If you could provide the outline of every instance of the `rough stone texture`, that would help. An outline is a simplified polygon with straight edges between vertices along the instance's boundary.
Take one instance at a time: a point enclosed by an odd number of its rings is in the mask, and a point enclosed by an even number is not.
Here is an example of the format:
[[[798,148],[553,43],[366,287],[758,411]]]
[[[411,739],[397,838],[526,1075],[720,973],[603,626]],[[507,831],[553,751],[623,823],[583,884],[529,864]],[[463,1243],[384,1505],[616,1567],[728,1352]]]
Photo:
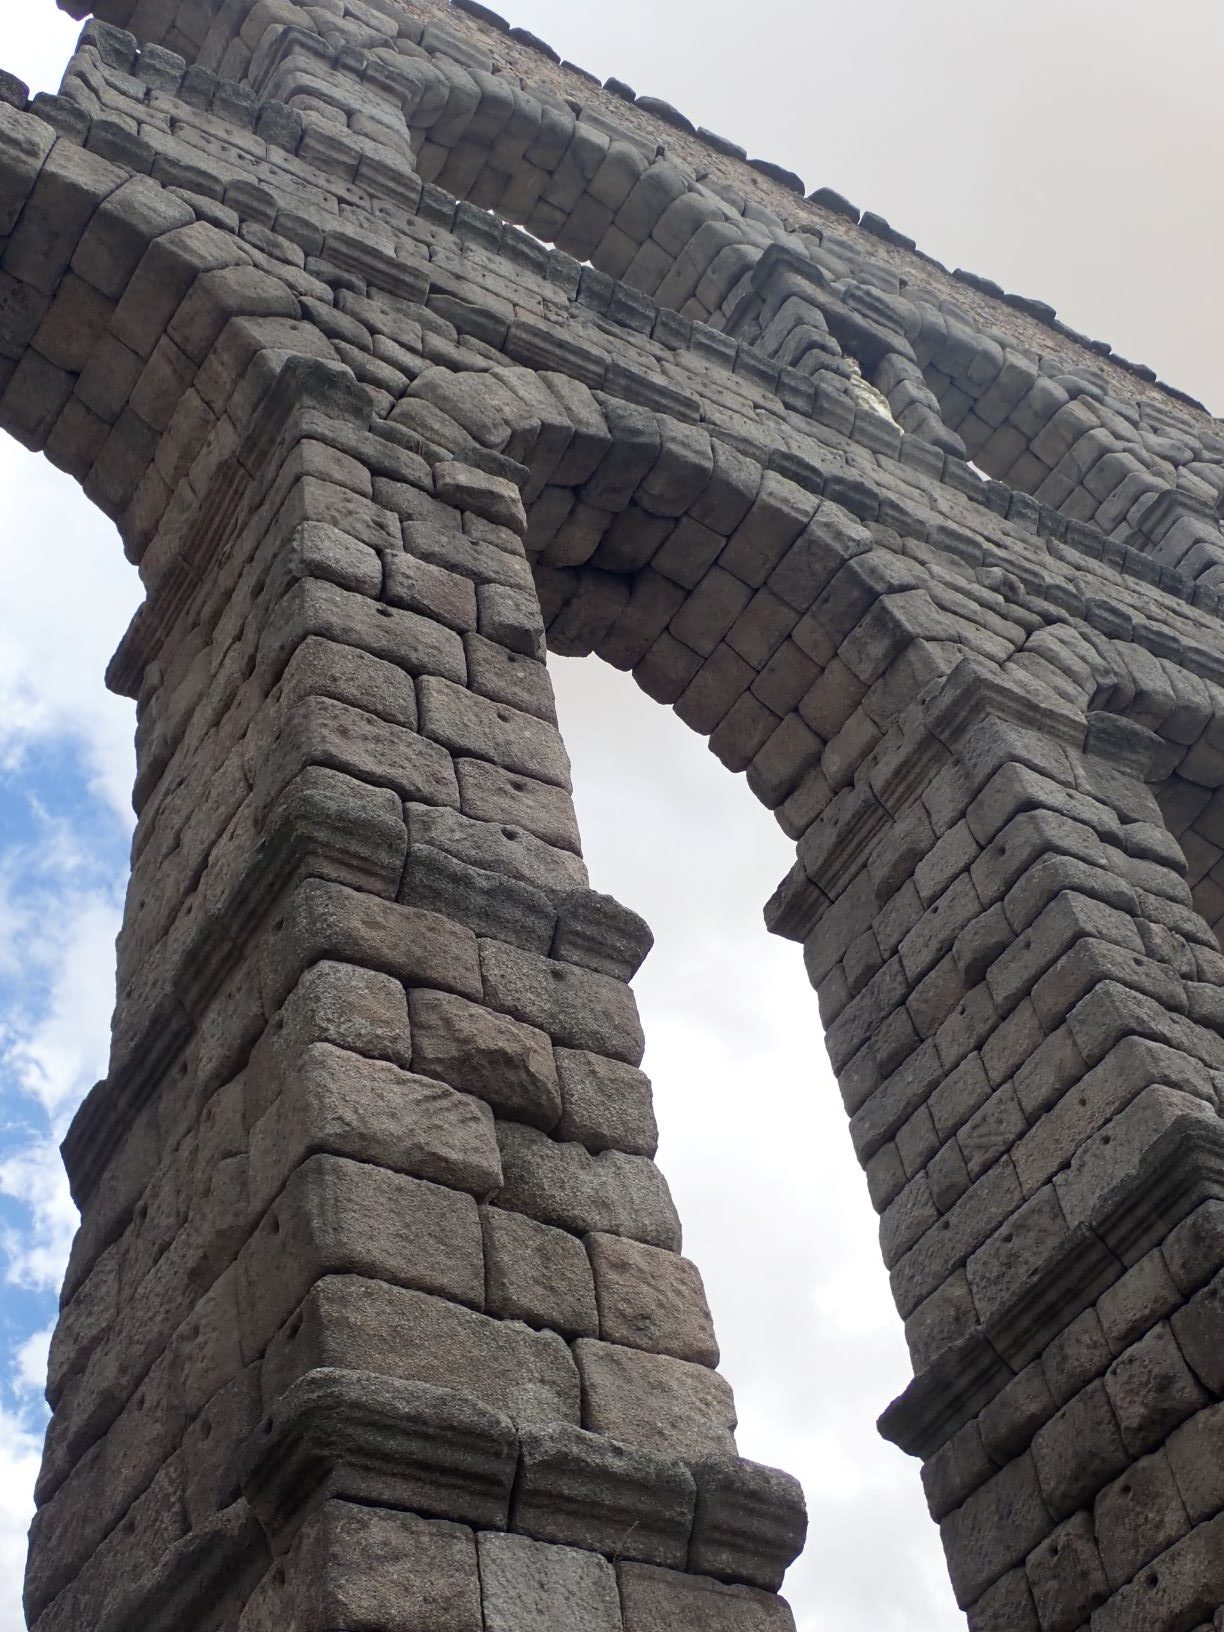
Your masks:
[[[553,1628],[571,1632],[619,1632],[622,1625],[615,1571],[606,1560],[588,1551],[551,1545],[518,1536],[485,1534],[480,1537],[479,1550],[485,1632],[553,1632]]]
[[[669,104],[595,82],[469,0],[98,0],[57,99],[0,83],[0,426],[72,474],[118,528],[147,596],[107,675],[138,707],[136,818],[109,1068],[69,1130],[64,1155],[81,1215],[48,1368],[49,1425],[26,1581],[27,1617],[38,1632],[325,1632],[338,1625],[412,1631],[775,1632],[792,1624],[777,1587],[804,1537],[802,1503],[787,1477],[739,1460],[710,1317],[662,1173],[631,978],[651,945],[646,925],[587,879],[544,653],[599,654],[700,733],[796,842],[796,863],[766,908],[768,927],[802,945],[916,1372],[881,1428],[917,1457],[969,1627],[982,1632],[1195,1632],[1224,1617],[1219,1408],[1224,1398],[1224,954],[1224,434],[1204,409],[1031,301],[924,257],[889,223],[697,129]]]
[[[533,1536],[597,1550],[607,1555],[682,1568],[686,1562],[694,1523],[695,1486],[692,1473],[679,1458],[624,1445],[600,1434],[557,1426],[525,1430],[513,1518],[514,1528]]]
[[[600,1335],[607,1341],[709,1366],[718,1365],[718,1349],[699,1273],[694,1265],[679,1256],[616,1236],[593,1233],[587,1239],[599,1309]]]

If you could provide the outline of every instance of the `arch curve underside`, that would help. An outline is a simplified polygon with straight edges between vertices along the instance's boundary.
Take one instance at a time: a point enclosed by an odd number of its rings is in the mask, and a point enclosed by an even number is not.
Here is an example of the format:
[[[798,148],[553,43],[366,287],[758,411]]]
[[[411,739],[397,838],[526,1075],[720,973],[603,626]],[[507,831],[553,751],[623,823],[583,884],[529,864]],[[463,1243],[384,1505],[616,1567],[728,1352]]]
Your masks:
[[[765,910],[770,929],[802,943],[916,1371],[881,1427],[918,1457],[958,1598],[978,1632],[1206,1632],[1224,1601],[1222,1434],[1224,745],[1219,426],[1198,406],[979,279],[954,278],[899,237],[650,104],[602,89],[478,7],[398,0],[110,0],[86,27],[58,98],[0,82],[0,425],[71,473],[117,525],[147,594],[107,679],[138,702],[137,818],[109,1075],[86,1100],[64,1147],[81,1219],[49,1366],[49,1427],[25,1595],[38,1632],[334,1632],[351,1627],[500,1632],[528,1612],[541,1632],[773,1632],[793,1625],[779,1586],[806,1527],[796,1482],[741,1459],[705,1298],[661,1174],[631,979],[651,945],[645,923],[588,884],[544,652],[598,653],[699,732],[796,841],[796,863]]]

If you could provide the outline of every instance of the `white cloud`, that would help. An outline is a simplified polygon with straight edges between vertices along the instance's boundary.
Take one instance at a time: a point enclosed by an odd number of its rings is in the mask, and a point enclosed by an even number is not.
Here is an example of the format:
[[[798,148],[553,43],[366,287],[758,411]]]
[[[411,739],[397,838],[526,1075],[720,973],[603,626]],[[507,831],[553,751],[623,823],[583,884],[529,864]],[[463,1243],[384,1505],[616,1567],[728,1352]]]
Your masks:
[[[21,1204],[29,1221],[21,1228],[8,1228],[0,1233],[0,1252],[3,1256],[5,1277],[9,1284],[32,1290],[54,1291],[60,1285],[78,1218],[68,1190],[57,1142],[50,1138],[31,1138],[0,1159],[0,1193]]]
[[[36,1395],[41,1395],[46,1383],[49,1348],[53,1332],[53,1325],[32,1332],[17,1348],[15,1359],[15,1380],[18,1387]]]
[[[0,1407],[0,1632],[24,1632],[25,1622],[20,1603],[20,1586],[24,1571],[27,1531],[33,1512],[32,1493],[41,1455],[41,1436],[33,1433],[19,1417]]]
[[[91,787],[124,822],[129,824],[134,707],[105,691],[102,681],[106,665],[138,602],[139,587],[135,572],[125,561],[115,529],[83,500],[72,482],[35,460],[7,438],[0,437],[0,513],[4,518],[4,543],[0,550],[0,770],[11,774],[25,766],[33,749],[49,740],[72,743],[84,759]]]
[[[39,892],[34,905],[41,916],[37,937],[25,938],[30,972],[46,976],[37,1019],[9,1041],[8,1062],[23,1093],[39,1103],[59,1135],[65,1131],[66,1120],[106,1062],[103,1047],[113,1003],[114,944],[119,922],[119,905],[113,892],[97,889],[79,895],[69,887]]]
[[[0,1233],[7,1280],[20,1286],[53,1290],[58,1286],[77,1220],[57,1147],[73,1111],[90,1085],[104,1071],[113,986],[114,940],[119,921],[118,881],[98,877],[103,868],[80,835],[66,834],[62,823],[36,815],[36,840],[0,853],[0,925],[8,925],[9,937],[0,970],[7,1017],[0,1024],[0,1193],[20,1203],[27,1223]],[[11,790],[7,800],[14,809],[19,801]]]
[[[15,15],[6,16],[3,43],[3,67],[26,81],[34,91],[55,91],[61,83],[65,66],[83,26],[56,9],[50,0],[41,0],[36,9],[26,1]]]

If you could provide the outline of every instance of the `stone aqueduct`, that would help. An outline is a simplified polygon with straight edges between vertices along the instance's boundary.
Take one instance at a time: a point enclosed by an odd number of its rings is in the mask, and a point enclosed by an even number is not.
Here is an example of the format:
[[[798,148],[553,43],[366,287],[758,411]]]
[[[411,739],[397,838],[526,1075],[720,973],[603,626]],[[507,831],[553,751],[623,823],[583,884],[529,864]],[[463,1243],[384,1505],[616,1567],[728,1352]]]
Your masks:
[[[82,1216],[49,1365],[50,1421],[25,1591],[30,1626],[57,1632],[779,1632],[794,1624],[778,1589],[806,1527],[795,1482],[738,1458],[709,1315],[661,1173],[630,981],[651,939],[640,919],[587,886],[543,654],[598,652],[704,736],[797,842],[797,861],[766,910],[770,928],[803,944],[916,1371],[882,1429],[921,1461],[958,1599],[977,1632],[1207,1632],[1224,1618],[1224,725],[1224,436],[1201,407],[1059,323],[1053,311],[936,264],[890,228],[611,80],[606,87],[469,0],[98,0],[58,97],[0,80],[0,424],[74,476],[117,525],[148,595],[108,674],[139,705],[137,823],[109,1073],[81,1109],[64,1151]]]

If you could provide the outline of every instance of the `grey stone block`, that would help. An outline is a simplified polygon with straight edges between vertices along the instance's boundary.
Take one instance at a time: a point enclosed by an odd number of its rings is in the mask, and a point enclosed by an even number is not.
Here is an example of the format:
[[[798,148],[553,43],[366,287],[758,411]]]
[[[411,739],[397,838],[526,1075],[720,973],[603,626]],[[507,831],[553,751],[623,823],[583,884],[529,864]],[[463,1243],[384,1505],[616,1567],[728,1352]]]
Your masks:
[[[1163,1450],[1138,1460],[1097,1498],[1093,1512],[1096,1541],[1105,1573],[1112,1589],[1125,1584],[1145,1565],[1183,1537],[1191,1527],[1191,1519],[1176,1480],[1170,1456]],[[1188,1449],[1191,1441],[1183,1438],[1182,1445]]]
[[[658,1129],[654,1114],[650,1082],[641,1071],[620,1061],[587,1051],[558,1048],[554,1052],[562,1091],[563,1113],[556,1132],[561,1139],[581,1144],[594,1153],[611,1149],[653,1158],[658,1147]]]
[[[402,984],[389,975],[347,963],[325,959],[307,968],[268,1028],[252,1056],[250,1075],[287,1071],[286,1050],[295,1051],[317,1042],[329,1043],[355,1054],[386,1060],[407,1070],[411,1066],[412,1052],[408,1002]]]
[[[591,1233],[585,1240],[593,1269],[601,1335],[604,1341],[714,1367],[718,1362],[718,1348],[701,1278],[696,1266],[676,1255],[619,1236]]]
[[[477,820],[524,829],[550,845],[581,856],[581,845],[572,803],[564,790],[481,761],[460,758],[455,764],[460,790],[460,807],[463,815]]]
[[[385,896],[394,896],[407,844],[401,800],[390,786],[374,787],[352,775],[308,761],[316,756],[309,752],[267,764],[268,776],[260,778],[242,816],[259,829],[260,849],[248,860],[239,850],[248,836],[236,824],[227,835],[230,871],[247,860],[250,873],[265,867],[270,872],[316,878]],[[212,894],[232,893],[221,909],[233,911],[233,895],[247,895],[249,883],[235,885],[217,866],[206,881]]]
[[[324,696],[366,711],[407,730],[416,730],[417,722],[415,691],[411,677],[395,664],[355,648],[312,635],[303,641],[294,652],[278,684],[281,701],[287,707],[307,696]]]
[[[583,1385],[583,1427],[646,1449],[697,1461],[709,1455],[734,1455],[735,1406],[730,1388],[716,1372],[665,1356],[653,1355],[583,1338],[573,1346]]]
[[[975,1601],[1010,1568],[1025,1558],[1045,1538],[1051,1527],[1051,1517],[1043,1499],[1032,1457],[1026,1455],[1009,1464],[942,1522],[941,1527],[957,1602],[964,1608]]]
[[[1092,1521],[1087,1513],[1080,1513],[1064,1523],[1028,1557],[1026,1568],[1030,1587],[1042,1626],[1075,1628],[1084,1624],[1109,1596],[1109,1587],[1096,1544]]]
[[[410,1006],[416,1017],[413,1028],[413,1067],[418,1073],[436,1078],[489,1103],[500,1114],[551,1131],[561,1116],[561,1095],[551,1045],[546,1034],[472,1002],[443,993],[418,990],[411,994]]]
[[[680,1626],[688,1632],[794,1632],[795,1624],[789,1605],[782,1598],[745,1587],[726,1586],[698,1575],[680,1573],[632,1563],[622,1563],[617,1570],[621,1591],[625,1632],[673,1632]]]
[[[507,1419],[454,1390],[392,1379],[360,1371],[323,1368],[307,1374],[276,1403],[253,1442],[242,1488],[263,1524],[282,1550],[297,1523],[321,1498],[342,1497],[370,1507],[393,1508],[495,1528],[506,1524],[518,1458],[518,1435]]]
[[[1105,1387],[1116,1414],[1124,1442],[1129,1450],[1140,1453],[1151,1450],[1166,1438],[1174,1427],[1210,1403],[1207,1394],[1185,1360],[1169,1325],[1163,1322],[1116,1360],[1105,1376]]]
[[[621,1235],[672,1251],[680,1249],[679,1222],[664,1178],[651,1161],[610,1149],[593,1156],[581,1145],[559,1142],[535,1130],[516,1124],[499,1122],[497,1132],[504,1178],[497,1199],[499,1205],[580,1234],[594,1230]]]
[[[559,898],[556,933],[552,949],[553,957],[627,982],[635,975],[654,943],[653,934],[642,918],[610,897],[590,890],[570,891]]]
[[[413,1632],[424,1617],[441,1632],[484,1632],[475,1538],[470,1528],[349,1502],[328,1501],[308,1519],[280,1567],[271,1569],[241,1618],[241,1632],[269,1632],[276,1627],[292,1626],[306,1632],[322,1632],[328,1626],[375,1625],[389,1632]]]
[[[399,610],[316,579],[299,582],[280,600],[260,639],[259,672],[270,683],[280,676],[297,646],[312,636],[353,647],[400,666],[412,675],[431,674],[462,686],[466,676],[466,661],[459,635],[415,613]]]
[[[384,559],[383,590],[386,599],[391,605],[426,615],[459,632],[470,632],[476,628],[477,611],[476,590],[470,578],[406,553],[388,552]]]
[[[499,526],[504,526],[522,535],[526,529],[526,518],[521,495],[513,483],[455,461],[440,465],[435,475],[435,494],[439,501],[480,516]]]
[[[1123,1441],[1119,1425],[1103,1383],[1097,1380],[1075,1396],[1034,1436],[1032,1452],[1042,1493],[1054,1519],[1066,1517],[1089,1501],[1127,1466],[1132,1458]]]
[[[408,825],[411,843],[428,845],[448,853],[469,866],[528,884],[554,898],[557,893],[585,884],[585,870],[578,856],[565,849],[559,850],[523,828],[503,822],[477,821],[459,813],[415,805],[408,807]]]
[[[807,1532],[807,1511],[802,1489],[794,1478],[780,1471],[736,1458],[709,1458],[696,1466],[697,1508],[688,1565],[694,1572],[775,1592],[780,1589],[786,1570],[802,1552]]]
[[[618,1443],[614,1438],[571,1428],[525,1428],[521,1440],[521,1457],[511,1522],[514,1529],[537,1538],[591,1549],[613,1558],[625,1558],[683,1569],[686,1562],[694,1516],[695,1488],[692,1474],[679,1458]]]
[[[634,1066],[640,1063],[645,1042],[633,995],[626,985],[611,977],[527,953],[490,940],[480,942],[480,960],[487,1004],[550,1034],[558,1045],[606,1054]]]
[[[1165,1454],[1180,1496],[1190,1519],[1198,1524],[1221,1509],[1224,1499],[1224,1462],[1221,1456],[1221,1441],[1224,1434],[1224,1406],[1213,1405],[1194,1416],[1173,1432],[1166,1444]]]
[[[390,1064],[323,1044],[309,1045],[287,1071],[280,1092],[250,1135],[249,1182],[252,1204],[262,1209],[277,1193],[291,1172],[314,1152],[325,1152],[379,1165],[485,1197],[504,1182],[491,1111],[485,1104],[429,1078],[412,1075]]]
[[[485,584],[477,588],[480,634],[495,644],[542,662],[545,656],[545,635],[538,599],[533,595],[501,585]]]
[[[324,958],[347,962],[390,974],[411,986],[426,985],[479,999],[482,983],[476,956],[477,938],[466,928],[440,916],[322,881],[308,880],[295,891],[262,944],[260,971],[265,1003],[273,1009],[281,1004],[308,966]]]
[[[409,843],[397,897],[406,904],[443,914],[465,925],[479,936],[487,936],[538,954],[547,953],[552,946],[557,913],[547,895],[524,881],[482,868],[473,867],[444,850],[422,843]]]
[[[357,1276],[329,1276],[313,1286],[299,1310],[269,1346],[263,1363],[262,1392],[268,1407],[301,1378],[321,1367],[366,1370],[382,1376],[457,1390],[517,1424],[564,1422],[576,1426],[580,1407],[578,1372],[563,1340],[554,1334],[531,1332],[525,1326],[491,1318],[436,1297]]]
[[[485,1632],[621,1632],[622,1625],[616,1575],[607,1560],[591,1552],[534,1541],[522,1536],[500,1535],[484,1532],[478,1539]]]
[[[488,1206],[482,1210],[488,1312],[500,1317],[548,1328],[569,1336],[595,1336],[599,1325],[591,1267],[581,1242],[572,1234],[502,1208]]]
[[[425,676],[418,687],[422,731],[458,755],[480,759],[563,788],[569,788],[569,762],[556,731],[535,717],[503,704],[491,702],[445,680]]]
[[[485,1292],[484,1262],[478,1210],[472,1197],[447,1187],[330,1154],[316,1154],[294,1172],[237,1259],[238,1305],[246,1353],[257,1354],[321,1275],[343,1273],[358,1274],[445,1297],[473,1308],[483,1308]]]

